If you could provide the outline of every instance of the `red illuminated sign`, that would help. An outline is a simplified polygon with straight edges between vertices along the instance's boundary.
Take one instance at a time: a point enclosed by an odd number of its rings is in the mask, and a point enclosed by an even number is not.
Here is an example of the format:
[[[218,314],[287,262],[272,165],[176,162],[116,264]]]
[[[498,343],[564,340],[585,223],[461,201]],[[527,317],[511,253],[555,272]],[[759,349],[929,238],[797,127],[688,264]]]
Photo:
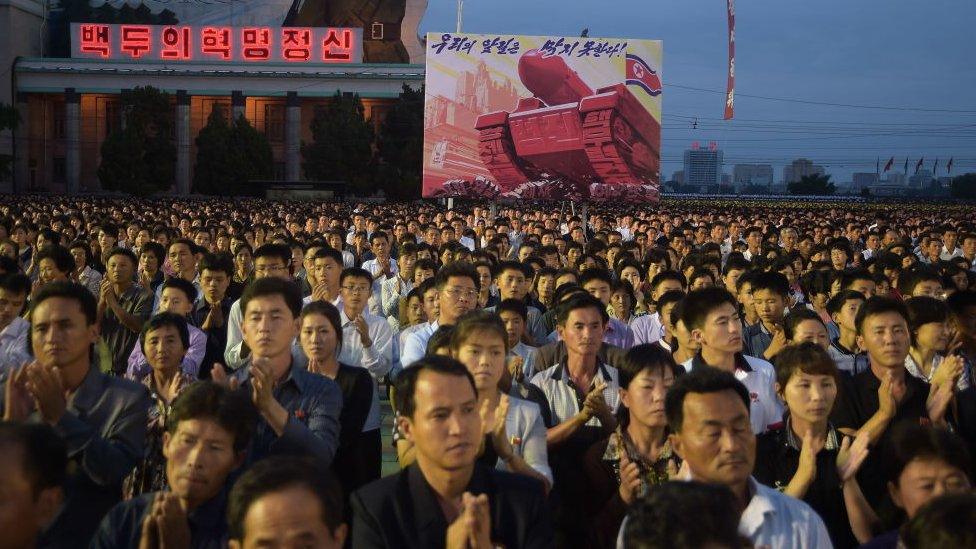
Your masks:
[[[253,27],[71,23],[72,57],[139,62],[279,62],[321,64],[362,63],[362,28],[329,28]]]

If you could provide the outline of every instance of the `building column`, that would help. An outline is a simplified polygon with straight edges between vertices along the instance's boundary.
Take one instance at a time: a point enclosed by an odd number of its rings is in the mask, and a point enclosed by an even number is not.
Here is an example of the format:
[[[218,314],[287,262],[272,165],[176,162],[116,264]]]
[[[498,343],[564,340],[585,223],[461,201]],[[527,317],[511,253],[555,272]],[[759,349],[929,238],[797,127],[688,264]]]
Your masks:
[[[189,194],[191,185],[190,174],[190,158],[191,148],[190,125],[190,97],[185,90],[177,90],[176,97],[176,119],[175,123],[176,135],[177,156],[175,177],[176,181],[175,190],[178,195],[184,196]]]
[[[14,145],[15,149],[13,186],[12,190],[14,194],[28,191],[30,184],[30,166],[29,162],[30,156],[30,117],[28,95],[19,91],[16,96],[16,107],[19,119],[15,134],[15,140]]]
[[[80,94],[76,92],[75,88],[65,88],[65,148],[66,194],[76,194],[80,188],[80,126],[81,122],[80,109]]]
[[[288,92],[287,96],[286,111],[285,146],[285,158],[286,164],[285,175],[286,181],[298,181],[301,177],[300,148],[301,130],[301,104],[297,92]]]
[[[246,99],[242,91],[232,91],[232,96],[231,100],[232,108],[232,118],[231,122],[232,124],[241,116],[246,116],[245,108],[246,104]]]

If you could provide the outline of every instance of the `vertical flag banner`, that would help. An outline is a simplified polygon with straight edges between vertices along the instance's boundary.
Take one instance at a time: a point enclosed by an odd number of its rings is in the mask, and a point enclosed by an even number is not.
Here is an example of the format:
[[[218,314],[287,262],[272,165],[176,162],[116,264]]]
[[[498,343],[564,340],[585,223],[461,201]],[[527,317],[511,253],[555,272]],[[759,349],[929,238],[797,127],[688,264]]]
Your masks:
[[[914,174],[915,175],[917,175],[920,169],[922,168],[924,160],[924,157],[921,157],[918,161],[915,167]]]
[[[889,171],[892,167],[894,161],[894,157],[891,157],[887,162],[883,170],[883,174]]]
[[[724,115],[724,119],[727,120],[734,118],[734,91],[735,69],[735,15],[734,0],[727,0],[728,36],[728,73],[726,97]]]
[[[950,159],[947,165],[947,174],[951,173],[951,171],[953,163],[953,158],[950,158]]]
[[[430,33],[427,38],[423,197],[446,197],[656,202],[659,198],[662,95],[662,41],[579,37]]]

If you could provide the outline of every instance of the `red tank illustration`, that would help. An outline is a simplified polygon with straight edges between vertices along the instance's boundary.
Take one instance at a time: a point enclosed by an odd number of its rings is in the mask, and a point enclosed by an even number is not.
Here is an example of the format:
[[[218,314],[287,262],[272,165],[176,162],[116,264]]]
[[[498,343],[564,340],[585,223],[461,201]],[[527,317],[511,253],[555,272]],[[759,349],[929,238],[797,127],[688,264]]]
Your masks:
[[[656,198],[659,181],[660,124],[642,105],[624,83],[619,83],[594,90],[559,56],[544,56],[539,50],[528,50],[519,60],[518,71],[521,81],[534,96],[520,99],[514,112],[499,111],[478,116],[475,127],[479,132],[479,156],[495,180],[502,193],[523,194],[515,190],[527,182],[561,180],[563,189],[569,184],[583,197],[599,194],[607,198],[635,192],[648,198]]]

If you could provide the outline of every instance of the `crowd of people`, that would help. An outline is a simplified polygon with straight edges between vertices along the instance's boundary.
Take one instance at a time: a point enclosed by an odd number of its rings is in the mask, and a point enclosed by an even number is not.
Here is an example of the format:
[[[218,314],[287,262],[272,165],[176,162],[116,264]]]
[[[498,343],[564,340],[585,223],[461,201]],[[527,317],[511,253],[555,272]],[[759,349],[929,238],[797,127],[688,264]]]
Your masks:
[[[568,205],[470,203],[448,210],[437,204],[158,200],[87,197],[4,197],[0,210],[0,547],[178,548],[331,547],[375,548],[614,547],[926,548],[976,546],[973,453],[976,449],[976,217],[971,209],[874,203],[670,202],[652,206],[590,205],[584,218]],[[384,444],[394,446],[399,472],[382,476]],[[383,419],[387,401],[393,407],[392,429]]]

